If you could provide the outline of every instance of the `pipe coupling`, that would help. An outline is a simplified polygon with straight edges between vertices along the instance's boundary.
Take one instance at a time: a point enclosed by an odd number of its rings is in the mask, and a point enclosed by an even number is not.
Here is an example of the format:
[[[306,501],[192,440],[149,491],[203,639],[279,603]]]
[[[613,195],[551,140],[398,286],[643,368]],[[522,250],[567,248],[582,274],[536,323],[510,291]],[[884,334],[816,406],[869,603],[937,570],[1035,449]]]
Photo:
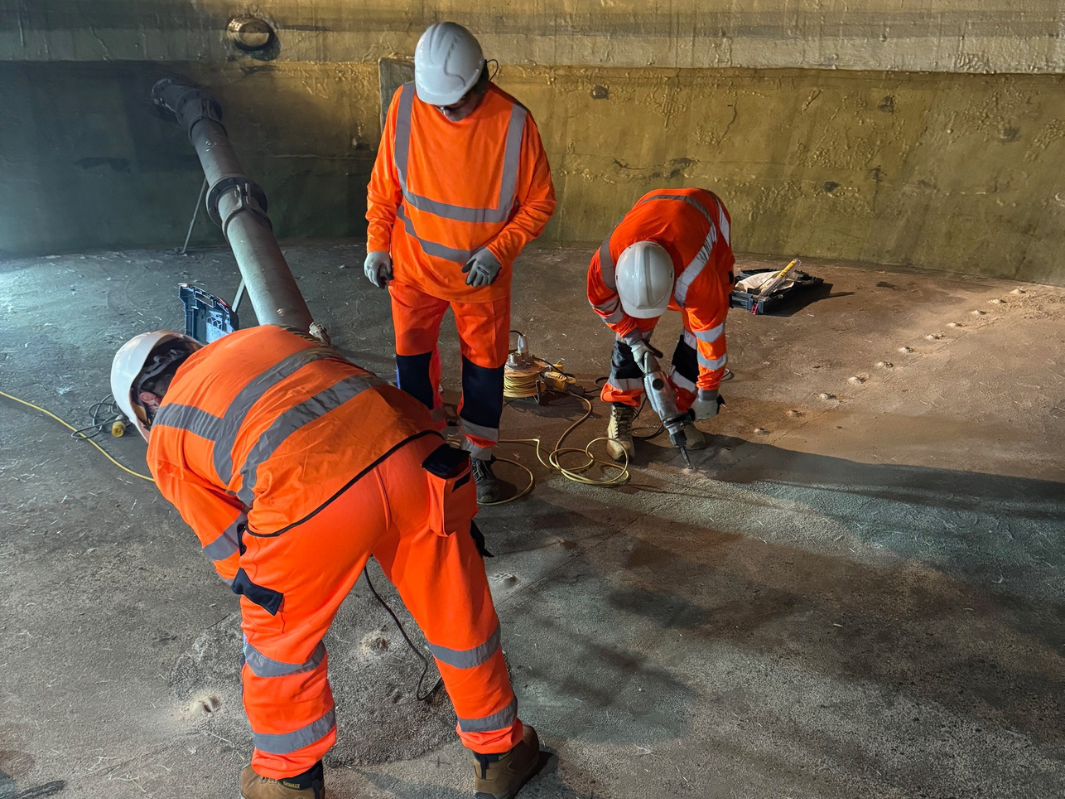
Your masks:
[[[210,187],[206,199],[207,212],[214,223],[221,227],[228,241],[228,224],[237,214],[245,211],[253,213],[268,229],[272,230],[272,225],[267,214],[268,202],[264,191],[257,182],[245,175],[231,175],[223,177]],[[221,199],[229,192],[233,192],[233,199],[227,206],[224,216],[220,208]]]
[[[173,114],[180,125],[185,128],[191,140],[193,130],[196,124],[205,119],[213,121],[225,130],[222,124],[222,111],[220,105],[205,91],[178,82],[170,78],[165,78],[158,81],[152,88],[152,98],[155,105]]]

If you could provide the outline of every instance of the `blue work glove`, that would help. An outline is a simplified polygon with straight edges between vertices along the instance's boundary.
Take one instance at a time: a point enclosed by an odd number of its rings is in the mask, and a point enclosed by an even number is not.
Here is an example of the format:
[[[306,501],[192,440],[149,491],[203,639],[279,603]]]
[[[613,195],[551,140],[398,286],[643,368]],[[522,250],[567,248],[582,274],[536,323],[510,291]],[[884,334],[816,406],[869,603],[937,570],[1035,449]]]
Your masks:
[[[477,288],[489,285],[495,281],[501,269],[501,264],[488,248],[482,248],[473,255],[461,271],[467,274],[466,285]]]
[[[696,421],[706,420],[715,417],[718,413],[720,404],[724,404],[724,400],[720,396],[718,390],[709,390],[699,389],[697,398],[691,407]]]
[[[364,264],[364,272],[367,278],[378,288],[386,288],[387,284],[393,277],[392,262],[389,253],[382,251],[374,251],[367,254]]]

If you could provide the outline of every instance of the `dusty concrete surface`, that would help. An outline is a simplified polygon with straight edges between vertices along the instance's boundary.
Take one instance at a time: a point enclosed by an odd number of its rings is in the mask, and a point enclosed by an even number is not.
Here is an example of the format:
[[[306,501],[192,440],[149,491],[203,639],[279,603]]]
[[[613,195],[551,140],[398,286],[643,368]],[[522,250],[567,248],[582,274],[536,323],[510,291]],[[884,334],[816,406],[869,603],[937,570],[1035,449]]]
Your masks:
[[[540,241],[549,244],[596,243],[641,194],[663,186],[702,186],[718,192],[733,213],[738,251],[907,265],[1043,283],[1065,284],[1065,193],[1059,177],[1065,172],[1064,78],[1060,76],[969,75],[801,70],[610,68],[505,65],[499,83],[529,106],[538,122],[552,166],[560,206]],[[161,76],[180,74],[207,85],[225,107],[225,123],[246,171],[266,188],[276,232],[282,238],[363,235],[366,187],[378,143],[380,103],[376,63],[263,62],[247,58],[228,62],[0,63],[0,85],[7,89],[0,131],[5,170],[0,187],[0,255],[58,252],[85,248],[181,244],[203,179],[195,154],[178,125],[157,116],[149,100],[150,86]],[[193,241],[221,243],[219,231],[202,217]]]
[[[833,285],[784,317],[754,317],[734,310],[728,329],[733,380],[725,385],[726,411],[706,427],[715,437],[690,474],[660,439],[641,447],[629,488],[585,488],[547,473],[523,445],[501,448],[535,470],[538,485],[529,499],[483,511],[480,521],[498,558],[487,561],[523,713],[558,756],[522,796],[633,799],[637,797],[1059,797],[1065,792],[1065,598],[1061,576],[1065,558],[1065,290],[823,263],[808,267]],[[234,597],[213,577],[190,532],[147,483],[127,477],[49,420],[0,399],[0,797],[214,797],[233,793],[250,737],[236,698]],[[229,253],[140,251],[17,261],[0,264],[0,389],[33,400],[76,422],[107,390],[107,364],[122,340],[147,328],[180,323],[174,283],[185,279],[230,296],[238,281]],[[327,771],[336,798],[451,799],[469,794],[467,757],[449,735],[451,708],[420,706],[411,698],[420,668],[360,581],[329,639],[342,738]],[[606,369],[611,338],[581,296],[588,250],[527,252],[517,268],[514,320],[544,357],[559,356],[587,387]],[[341,346],[367,367],[389,374],[391,334],[386,296],[364,281],[359,243],[286,248],[308,301]],[[512,405],[504,414],[504,436],[554,439],[581,411],[565,399],[548,408]],[[103,443],[128,464],[143,467],[143,443],[131,437]],[[596,401],[594,418],[573,435],[581,443],[602,432],[604,407]],[[457,345],[451,330],[445,336],[449,389],[456,386]],[[678,321],[669,317],[656,341],[671,349]],[[517,484],[521,473],[503,464],[499,471]]]

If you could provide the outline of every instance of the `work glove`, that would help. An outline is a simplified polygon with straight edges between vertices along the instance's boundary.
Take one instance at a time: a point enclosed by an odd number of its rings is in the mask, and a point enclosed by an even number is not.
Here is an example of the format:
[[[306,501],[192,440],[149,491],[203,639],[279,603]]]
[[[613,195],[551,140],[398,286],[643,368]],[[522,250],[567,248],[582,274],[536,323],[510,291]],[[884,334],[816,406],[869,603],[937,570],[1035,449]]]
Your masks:
[[[696,399],[691,408],[696,421],[706,420],[715,417],[718,413],[720,405],[724,404],[724,400],[720,396],[718,390],[708,390],[700,389]]]
[[[641,340],[629,345],[631,349],[633,358],[636,364],[645,376],[650,373],[657,370],[658,366],[657,358],[662,357],[663,353],[650,345],[648,342]]]
[[[364,272],[367,278],[377,287],[382,289],[386,288],[387,284],[393,277],[392,261],[389,253],[382,251],[374,251],[367,254],[364,264]]]
[[[462,272],[467,274],[466,285],[477,288],[489,285],[495,281],[501,269],[501,264],[488,248],[482,248],[473,255],[463,268]]]

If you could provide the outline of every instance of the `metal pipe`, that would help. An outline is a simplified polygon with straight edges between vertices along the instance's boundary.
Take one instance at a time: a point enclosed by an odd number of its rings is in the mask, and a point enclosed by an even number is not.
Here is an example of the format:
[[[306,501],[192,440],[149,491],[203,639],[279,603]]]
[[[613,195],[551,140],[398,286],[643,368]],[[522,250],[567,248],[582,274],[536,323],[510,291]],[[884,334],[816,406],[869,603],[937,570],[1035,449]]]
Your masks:
[[[156,105],[170,112],[187,132],[199,158],[209,186],[206,202],[207,212],[221,228],[234,254],[259,324],[281,325],[311,332],[324,338],[324,330],[313,323],[312,316],[273,234],[267,211],[267,200],[262,188],[244,173],[221,122],[222,113],[219,104],[205,91],[171,79],[162,79],[152,88],[152,98]]]

